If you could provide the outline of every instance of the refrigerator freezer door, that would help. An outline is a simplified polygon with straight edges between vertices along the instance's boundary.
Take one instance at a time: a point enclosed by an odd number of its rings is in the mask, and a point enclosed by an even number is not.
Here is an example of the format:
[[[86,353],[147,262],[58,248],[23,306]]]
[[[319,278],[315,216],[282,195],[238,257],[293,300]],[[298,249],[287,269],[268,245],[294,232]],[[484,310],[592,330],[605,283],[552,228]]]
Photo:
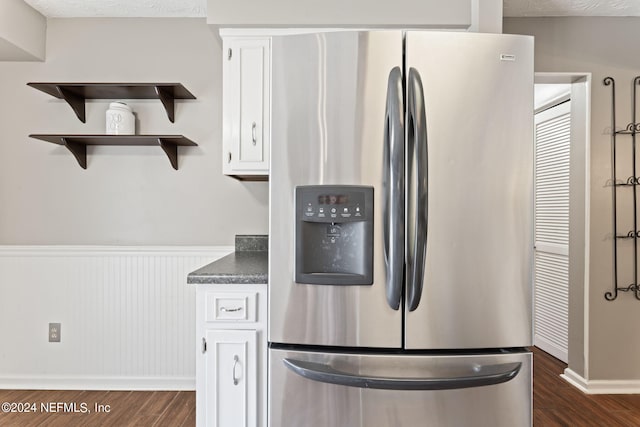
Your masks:
[[[426,255],[420,303],[415,311],[405,309],[405,347],[412,349],[492,348],[529,346],[532,339],[532,266],[533,88],[533,39],[529,37],[485,34],[425,32],[408,32],[406,38],[406,69],[415,69],[420,74],[423,86],[426,118],[428,165],[426,203],[415,203],[416,195],[408,194],[408,222],[421,209],[428,207],[426,235],[417,235],[418,240],[426,238]]]
[[[371,355],[301,352],[270,349],[270,403],[269,425],[282,427],[349,426],[357,427],[474,426],[510,427],[531,425],[532,369],[531,353],[480,355],[440,355],[434,356],[412,355]],[[314,372],[327,370],[353,385],[342,385],[305,375],[291,367],[292,362]],[[393,386],[407,383],[407,389]],[[422,383],[427,384],[426,388],[414,387]],[[361,377],[366,385],[357,383]]]
[[[320,345],[400,348],[402,344],[402,310],[395,310],[387,303],[386,272],[383,225],[383,193],[384,165],[385,115],[390,72],[402,64],[402,33],[398,31],[372,32],[324,33],[298,36],[274,37],[272,41],[272,145],[270,182],[269,337],[270,342]],[[373,187],[373,285],[307,284],[295,283],[295,187],[304,185],[356,185]],[[327,227],[328,236],[336,230]]]

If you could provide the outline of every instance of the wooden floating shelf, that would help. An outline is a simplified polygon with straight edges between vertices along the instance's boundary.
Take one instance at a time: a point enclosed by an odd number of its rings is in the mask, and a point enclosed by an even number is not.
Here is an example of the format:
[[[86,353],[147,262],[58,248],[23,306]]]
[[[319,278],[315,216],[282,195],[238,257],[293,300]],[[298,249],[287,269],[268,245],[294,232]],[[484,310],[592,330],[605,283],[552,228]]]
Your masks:
[[[182,135],[71,135],[49,134],[31,134],[30,137],[56,144],[65,146],[74,156],[83,169],[87,169],[87,163],[86,146],[91,145],[132,146],[154,146],[159,145],[167,155],[171,164],[174,169],[178,170],[178,157],[177,146],[197,146],[197,144]]]
[[[159,99],[164,107],[170,122],[174,122],[176,99],[197,99],[182,84],[178,83],[26,83],[30,86],[56,98],[65,100],[71,107],[80,120],[85,124],[85,100],[90,99]]]

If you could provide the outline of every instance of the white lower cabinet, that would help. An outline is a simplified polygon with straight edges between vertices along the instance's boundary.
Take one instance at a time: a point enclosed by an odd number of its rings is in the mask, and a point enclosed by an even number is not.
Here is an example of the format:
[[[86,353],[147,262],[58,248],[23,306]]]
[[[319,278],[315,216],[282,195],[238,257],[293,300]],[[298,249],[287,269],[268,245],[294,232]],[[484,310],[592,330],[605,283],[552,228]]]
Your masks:
[[[266,426],[266,360],[267,356],[266,329],[266,285],[208,285],[197,285],[196,298],[197,333],[198,349],[196,368],[196,426],[237,427],[253,427]]]
[[[258,425],[256,412],[258,391],[257,382],[257,368],[256,364],[257,354],[257,332],[249,330],[214,330],[206,331],[207,348],[205,357],[206,361],[206,394],[207,420],[205,425],[250,427]]]

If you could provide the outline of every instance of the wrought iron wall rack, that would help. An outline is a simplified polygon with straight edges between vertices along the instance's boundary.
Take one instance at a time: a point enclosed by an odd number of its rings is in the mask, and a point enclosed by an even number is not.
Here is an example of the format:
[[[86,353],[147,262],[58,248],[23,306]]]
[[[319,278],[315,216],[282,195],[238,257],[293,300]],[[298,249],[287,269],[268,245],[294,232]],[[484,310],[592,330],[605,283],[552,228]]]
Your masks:
[[[604,86],[611,86],[611,98],[612,102],[611,115],[611,154],[612,176],[613,234],[613,254],[614,286],[613,291],[605,292],[605,299],[609,301],[615,300],[620,292],[632,292],[636,299],[640,300],[640,289],[638,265],[638,254],[640,242],[640,231],[638,227],[638,188],[640,184],[640,176],[638,176],[636,157],[636,135],[640,134],[640,124],[637,120],[636,110],[637,98],[637,88],[640,84],[640,75],[633,79],[632,100],[632,121],[623,130],[616,130],[616,100],[615,79],[607,76],[603,81]],[[616,162],[617,135],[629,135],[631,140],[631,161],[632,175],[622,181],[617,179]],[[618,283],[619,267],[618,246],[626,239],[633,239],[633,282],[625,286]],[[631,196],[633,200],[633,229],[625,233],[619,231],[617,206],[618,191],[623,191],[628,198],[629,189],[622,189],[626,187],[631,188]]]

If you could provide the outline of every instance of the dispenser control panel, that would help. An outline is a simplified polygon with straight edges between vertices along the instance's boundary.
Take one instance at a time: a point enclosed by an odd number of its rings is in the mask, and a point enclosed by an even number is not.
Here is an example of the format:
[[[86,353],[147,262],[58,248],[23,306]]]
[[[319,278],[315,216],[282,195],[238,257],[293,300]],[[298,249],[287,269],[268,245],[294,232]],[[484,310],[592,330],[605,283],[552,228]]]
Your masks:
[[[302,284],[327,285],[371,285],[373,281],[373,252],[374,188],[365,186],[340,186],[332,185],[298,186],[295,190],[296,219],[295,224],[295,282]]]
[[[328,223],[358,221],[365,221],[371,219],[373,204],[373,188],[358,186],[301,186],[296,188],[296,197],[297,217],[308,222],[323,222]]]

